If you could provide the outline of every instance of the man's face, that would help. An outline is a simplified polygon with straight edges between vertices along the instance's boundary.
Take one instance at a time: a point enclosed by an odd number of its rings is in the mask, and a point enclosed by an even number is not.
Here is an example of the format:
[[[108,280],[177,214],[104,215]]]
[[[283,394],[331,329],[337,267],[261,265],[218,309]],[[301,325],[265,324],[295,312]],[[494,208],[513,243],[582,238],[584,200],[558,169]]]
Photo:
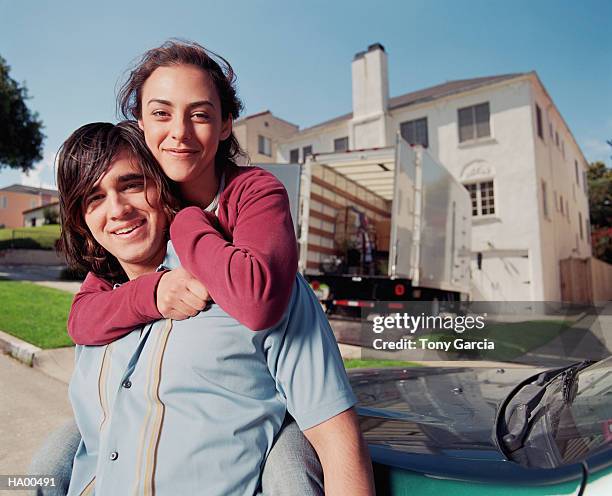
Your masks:
[[[165,232],[168,222],[159,204],[157,190],[153,180],[146,181],[140,168],[134,165],[134,159],[126,152],[121,152],[103,176],[97,181],[93,190],[84,200],[85,206],[85,221],[95,240],[118,260],[131,280],[143,274],[154,271],[163,260],[166,248]]]

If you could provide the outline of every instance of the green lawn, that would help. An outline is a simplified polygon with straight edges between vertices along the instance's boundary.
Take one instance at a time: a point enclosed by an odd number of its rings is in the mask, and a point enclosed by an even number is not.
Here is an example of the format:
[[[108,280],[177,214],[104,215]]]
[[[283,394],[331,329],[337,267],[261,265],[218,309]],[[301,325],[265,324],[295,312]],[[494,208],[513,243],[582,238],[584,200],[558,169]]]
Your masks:
[[[29,248],[54,249],[56,240],[60,237],[60,226],[56,224],[42,226],[18,228],[12,229],[8,228],[0,229],[0,248],[8,248],[12,247],[19,248]]]
[[[411,367],[420,366],[420,364],[415,363],[411,362],[390,360],[372,360],[350,359],[345,359],[344,364],[346,369],[359,368],[366,368],[389,367]]]
[[[427,339],[437,340],[452,341],[457,338],[480,341],[484,338],[495,343],[495,350],[464,350],[463,355],[467,357],[472,355],[476,358],[491,360],[510,361],[551,341],[570,328],[569,324],[562,320],[543,320],[541,321],[528,321],[512,323],[499,323],[487,325],[482,331],[467,331],[463,334],[447,333],[443,335],[436,333],[426,334]]]
[[[66,322],[73,296],[71,293],[41,286],[27,282],[0,280],[0,301],[2,301],[2,310],[0,314],[0,329],[8,333],[42,348],[52,348],[73,345],[66,331]]]

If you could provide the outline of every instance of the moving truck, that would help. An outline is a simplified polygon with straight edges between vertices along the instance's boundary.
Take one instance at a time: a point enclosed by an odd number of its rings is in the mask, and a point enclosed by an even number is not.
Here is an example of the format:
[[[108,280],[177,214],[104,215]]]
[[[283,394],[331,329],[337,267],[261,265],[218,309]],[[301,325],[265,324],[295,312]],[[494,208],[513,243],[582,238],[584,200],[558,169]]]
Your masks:
[[[263,166],[277,176],[288,190],[299,246],[299,269],[309,281],[324,306],[331,313],[357,316],[365,308],[373,308],[376,301],[388,302],[390,308],[400,310],[404,301],[458,301],[469,297],[471,237],[471,199],[465,187],[460,183],[422,147],[410,145],[398,135],[394,147],[314,154],[308,157],[305,164],[276,164]]]

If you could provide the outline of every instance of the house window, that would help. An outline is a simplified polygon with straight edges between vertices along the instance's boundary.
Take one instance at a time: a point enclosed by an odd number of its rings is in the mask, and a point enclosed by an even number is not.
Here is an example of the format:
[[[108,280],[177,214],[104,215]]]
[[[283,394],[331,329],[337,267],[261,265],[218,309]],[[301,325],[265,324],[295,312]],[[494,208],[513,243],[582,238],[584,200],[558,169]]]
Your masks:
[[[588,187],[587,176],[586,171],[583,171],[583,186],[584,192],[587,196],[588,194]]]
[[[493,180],[489,181],[486,181],[474,183],[469,183],[464,185],[470,194],[472,205],[472,216],[482,216],[495,214],[494,189]]]
[[[490,117],[489,102],[478,104],[478,105],[462,108],[458,110],[459,131],[459,141],[462,142],[479,138],[490,136],[490,127],[489,123]]]
[[[0,208],[4,209],[7,208],[8,208],[8,199],[6,196],[2,196],[1,198],[0,196]]]
[[[552,123],[549,123],[549,135],[552,141],[553,137],[553,128]]]
[[[290,163],[299,163],[299,149],[293,149],[291,150],[290,151]]]
[[[272,153],[271,148],[271,139],[260,135],[258,135],[258,152],[261,154],[271,157]]]
[[[555,142],[557,147],[559,147],[559,136],[557,131],[555,131]]]
[[[558,196],[557,191],[554,191],[554,203],[556,211],[560,210],[559,209],[558,202]]]
[[[591,228],[590,223],[588,219],[585,219],[585,229],[588,243],[591,244],[591,236],[592,236],[591,232]]]
[[[579,172],[577,159],[574,161],[575,169],[575,175],[576,183],[579,187],[580,185]]]
[[[561,149],[563,158],[565,158],[565,155],[564,142],[565,141],[561,140]]]
[[[311,155],[312,155],[312,146],[310,145],[302,148],[302,158],[303,162],[305,162],[308,156]]]
[[[579,229],[580,239],[583,240],[584,238],[583,229],[582,216],[580,212],[578,214],[578,219]]]
[[[562,215],[564,215],[564,204],[563,197],[564,196],[560,195],[560,205],[559,209]]]
[[[401,135],[406,141],[412,145],[421,145],[424,147],[428,147],[428,133],[427,118],[422,118],[405,122],[400,124],[400,131]]]
[[[541,109],[536,103],[536,113],[537,131],[538,135],[542,140],[544,139],[543,135],[543,131],[542,114]]]
[[[334,140],[334,151],[337,152],[348,151],[349,147],[348,137],[343,137]]]
[[[542,204],[543,209],[543,213],[546,218],[549,218],[549,210],[547,192],[547,185],[546,183],[543,179],[541,182]]]
[[[579,238],[577,233],[575,236],[575,246],[576,252],[579,252]]]

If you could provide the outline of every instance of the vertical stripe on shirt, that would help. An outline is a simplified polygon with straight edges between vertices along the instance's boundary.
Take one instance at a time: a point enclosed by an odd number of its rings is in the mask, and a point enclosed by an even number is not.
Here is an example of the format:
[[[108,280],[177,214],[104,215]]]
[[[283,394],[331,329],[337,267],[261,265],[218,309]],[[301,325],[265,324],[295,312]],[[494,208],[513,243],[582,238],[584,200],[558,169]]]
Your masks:
[[[98,387],[99,399],[102,411],[102,420],[99,429],[102,430],[109,416],[109,407],[108,388],[107,384],[111,368],[112,356],[112,343],[107,345],[104,352],[98,380]]]
[[[95,483],[95,476],[87,485],[80,494],[80,496],[88,496],[92,494],[93,494]]]
[[[148,400],[147,411],[141,430],[138,446],[139,446],[136,468],[136,475],[133,492],[136,495],[139,491],[141,484],[143,469],[143,456],[145,457],[146,463],[143,494],[154,494],[154,488],[152,482],[154,475],[156,453],[165,407],[159,396],[159,386],[161,379],[161,362],[172,326],[172,319],[167,319],[162,332],[149,334],[149,339],[156,339],[153,349],[148,371],[146,375],[147,379],[147,384],[145,388],[145,396]],[[150,428],[154,415],[156,420]],[[144,442],[148,436],[149,442]],[[155,414],[152,413],[155,407]],[[147,453],[144,455],[145,448]],[[157,368],[157,374],[154,373]]]

